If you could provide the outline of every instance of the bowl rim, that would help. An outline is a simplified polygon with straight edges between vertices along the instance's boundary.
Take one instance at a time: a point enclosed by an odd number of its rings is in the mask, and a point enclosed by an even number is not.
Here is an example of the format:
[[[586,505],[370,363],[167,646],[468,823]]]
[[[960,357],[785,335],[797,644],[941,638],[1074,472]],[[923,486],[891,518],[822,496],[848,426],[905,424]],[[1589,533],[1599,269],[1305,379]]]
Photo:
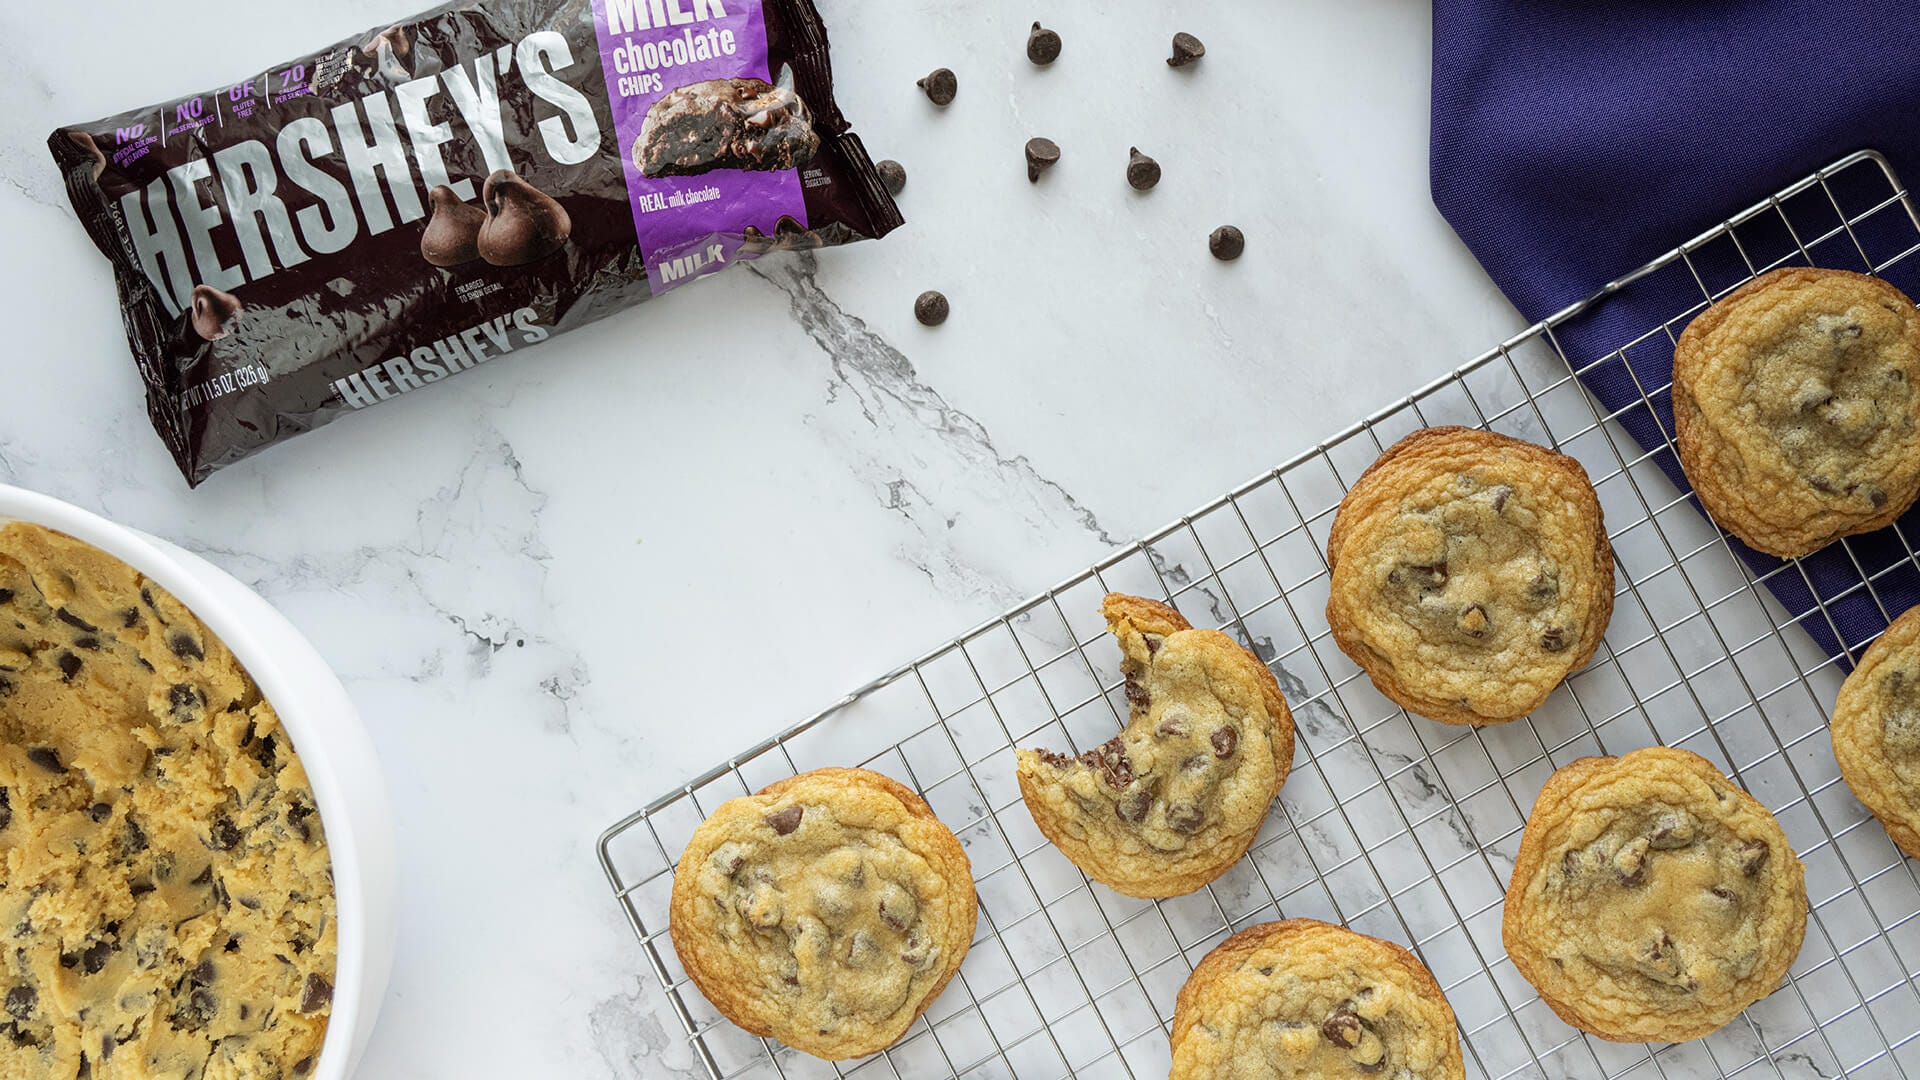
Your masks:
[[[293,691],[270,647],[258,640],[242,615],[234,612],[200,576],[139,531],[54,497],[0,482],[0,526],[17,520],[53,529],[114,556],[156,582],[189,609],[234,654],[276,714],[306,772],[328,847],[333,883],[336,931],[333,995],[327,1029],[310,1075],[318,1080],[330,1063],[348,1061],[363,1009],[360,994],[367,961],[367,900],[359,842],[340,777],[325,746],[325,735],[310,718],[304,698]],[[356,710],[350,718],[360,724]],[[344,1064],[337,1075],[346,1076]]]

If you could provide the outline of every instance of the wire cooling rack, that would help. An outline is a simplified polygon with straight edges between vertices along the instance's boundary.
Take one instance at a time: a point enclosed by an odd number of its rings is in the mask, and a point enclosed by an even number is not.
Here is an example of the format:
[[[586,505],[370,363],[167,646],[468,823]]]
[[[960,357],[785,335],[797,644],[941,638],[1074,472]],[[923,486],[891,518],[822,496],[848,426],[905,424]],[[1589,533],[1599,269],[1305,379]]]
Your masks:
[[[1793,619],[1657,467],[1670,445],[1643,451],[1625,427],[1666,413],[1667,388],[1638,379],[1639,399],[1608,412],[1584,391],[1577,377],[1672,340],[1708,301],[1776,264],[1919,272],[1920,214],[1884,159],[1863,151],[1807,178],[1287,462],[753,747],[611,827],[598,845],[612,888],[700,1061],[713,1077],[1162,1077],[1170,1064],[1167,1034],[1176,994],[1195,963],[1232,931],[1277,917],[1317,917],[1413,947],[1444,988],[1458,1017],[1469,1074],[1480,1077],[1892,1077],[1920,1073],[1920,878],[1840,781],[1825,722],[1843,673],[1795,624],[1830,617],[1824,605]],[[1592,1040],[1557,1020],[1515,970],[1501,948],[1502,897],[1530,805],[1553,769],[1585,754],[1617,754],[1660,742],[1705,754],[1772,809],[1807,864],[1811,911],[1805,945],[1784,986],[1719,1033],[1694,1043],[1652,1047]],[[1618,561],[1616,610],[1599,654],[1527,720],[1477,730],[1412,718],[1383,698],[1333,644],[1323,614],[1329,584],[1324,541],[1344,489],[1387,445],[1415,427],[1463,422],[1551,445],[1581,460],[1599,492]],[[688,981],[666,935],[673,862],[696,825],[721,802],[805,769],[859,762],[920,790],[968,849],[982,902],[978,933],[960,974],[899,1044],[869,1059],[831,1064],[746,1034],[720,1017]],[[1014,746],[1084,749],[1108,739],[1127,717],[1116,653],[1098,613],[1107,590],[1170,598],[1195,625],[1219,626],[1253,648],[1276,672],[1295,713],[1300,745],[1294,770],[1250,854],[1201,892],[1156,903],[1129,899],[1090,883],[1037,832],[1014,783]],[[1570,359],[1580,320],[1626,284],[1660,273],[1689,275],[1699,285],[1686,302],[1598,358]],[[1855,586],[1879,603],[1876,573]],[[1904,573],[1920,568],[1905,537]]]

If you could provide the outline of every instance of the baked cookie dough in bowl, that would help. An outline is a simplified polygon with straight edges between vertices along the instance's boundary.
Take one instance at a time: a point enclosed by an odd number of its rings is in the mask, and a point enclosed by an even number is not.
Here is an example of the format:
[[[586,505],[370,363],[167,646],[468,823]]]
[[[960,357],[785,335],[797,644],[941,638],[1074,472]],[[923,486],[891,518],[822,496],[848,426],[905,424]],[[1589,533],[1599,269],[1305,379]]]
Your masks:
[[[0,485],[0,934],[8,946],[0,954],[0,1077],[68,1078],[145,1077],[344,1079],[366,1043],[392,960],[394,867],[387,797],[370,742],[340,684],[291,625],[238,582],[184,551],[43,496]]]

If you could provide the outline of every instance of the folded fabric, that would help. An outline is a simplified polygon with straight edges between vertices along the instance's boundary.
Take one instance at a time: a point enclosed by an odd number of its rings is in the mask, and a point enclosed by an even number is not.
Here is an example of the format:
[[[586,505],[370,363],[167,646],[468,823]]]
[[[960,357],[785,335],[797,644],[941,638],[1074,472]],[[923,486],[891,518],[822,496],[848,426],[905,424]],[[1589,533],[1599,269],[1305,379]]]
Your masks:
[[[1434,201],[1499,287],[1529,319],[1543,318],[1854,150],[1877,149],[1897,173],[1920,177],[1920,18],[1910,0],[1596,0],[1435,0],[1431,178]],[[1707,300],[1775,262],[1879,272],[1911,295],[1920,294],[1920,257],[1901,258],[1920,238],[1877,162],[1864,162],[1785,203],[1663,271],[1633,283],[1556,332],[1555,339],[1588,387],[1683,492],[1691,490],[1667,446],[1672,340]],[[1841,666],[1897,614],[1920,601],[1920,574],[1907,540],[1920,541],[1920,511],[1887,531],[1844,541],[1789,565],[1729,542],[1790,613]]]

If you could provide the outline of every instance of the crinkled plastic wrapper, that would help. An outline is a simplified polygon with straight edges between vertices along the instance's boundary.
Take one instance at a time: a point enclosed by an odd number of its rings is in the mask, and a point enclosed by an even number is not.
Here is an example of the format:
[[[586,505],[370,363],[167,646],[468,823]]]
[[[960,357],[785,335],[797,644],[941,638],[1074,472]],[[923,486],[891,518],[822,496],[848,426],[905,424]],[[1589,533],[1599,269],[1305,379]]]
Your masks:
[[[290,61],[215,91],[55,131],[48,141],[80,220],[115,270],[129,343],[144,382],[152,421],[191,486],[253,452],[339,417],[418,389],[780,247],[835,245],[884,235],[902,222],[873,165],[835,103],[825,29],[811,0],[486,0],[452,4]]]

